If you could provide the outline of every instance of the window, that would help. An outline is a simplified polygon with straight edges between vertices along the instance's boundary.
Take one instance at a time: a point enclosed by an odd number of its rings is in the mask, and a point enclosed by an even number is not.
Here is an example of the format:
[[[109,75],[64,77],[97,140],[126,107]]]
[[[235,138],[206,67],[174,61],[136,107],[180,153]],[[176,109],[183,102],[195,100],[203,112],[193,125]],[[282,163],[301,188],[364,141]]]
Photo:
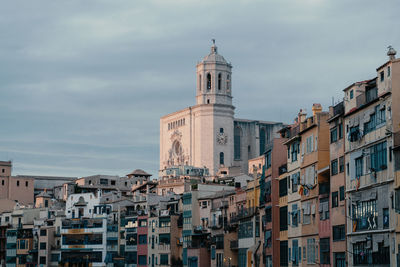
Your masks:
[[[279,196],[282,197],[287,195],[287,189],[288,191],[287,182],[288,178],[286,177],[280,180],[279,181]]]
[[[100,184],[103,185],[108,185],[108,179],[100,179]]]
[[[6,181],[2,180],[2,184],[4,187],[5,182]]]
[[[239,225],[238,236],[239,239],[245,238],[249,238],[253,237],[253,223],[250,219],[246,219],[248,220],[241,221]]]
[[[46,236],[47,234],[47,230],[45,229],[41,229],[40,232],[40,236]]]
[[[354,95],[354,93],[352,89],[350,92],[350,99],[353,99]]]
[[[280,241],[280,266],[288,266],[288,241]],[[244,264],[243,266],[245,266]]]
[[[292,255],[291,260],[294,266],[298,266],[299,261],[298,260],[298,240],[292,240]]]
[[[305,202],[302,204],[303,214],[303,224],[310,224],[311,222],[311,217],[310,206],[310,202]]]
[[[341,156],[339,159],[339,171],[340,173],[344,172],[344,165],[345,167],[344,162],[344,156]]]
[[[280,231],[284,231],[288,229],[288,210],[287,206],[284,206],[279,208],[280,216]]]
[[[265,209],[265,218],[266,222],[271,222],[272,220],[272,211],[271,206],[267,206]]]
[[[380,80],[381,82],[384,81],[384,71],[381,71],[380,74]]]
[[[363,174],[363,157],[358,157],[360,158],[356,158],[355,161],[356,174],[356,178],[358,178],[362,176]]]
[[[226,88],[228,92],[230,89],[230,77],[231,76],[227,75],[227,88]]]
[[[116,185],[116,181],[115,180],[111,180],[111,185]],[[127,185],[126,181],[125,183],[125,187]]]
[[[272,234],[271,230],[266,230],[265,233],[264,241],[265,243],[265,247],[272,247]]]
[[[331,163],[331,175],[333,176],[338,174],[338,160],[336,159],[334,160],[332,160]]]
[[[361,230],[372,229],[376,229],[377,227],[377,220],[378,216],[376,209],[376,200],[370,200],[368,201],[361,201],[354,203],[353,204],[352,209],[353,227],[356,231]]]
[[[375,107],[372,114],[370,115],[369,116],[369,121],[365,122],[364,125],[364,134],[371,132],[380,127],[386,122],[385,111],[385,106],[383,105],[381,106],[379,105]]]
[[[384,229],[389,228],[389,210],[388,208],[384,208],[383,211],[383,227]]]
[[[220,128],[220,133],[224,133],[224,129],[222,128]]]
[[[334,192],[332,192],[332,208],[338,207],[338,192],[336,191]]]
[[[218,75],[218,90],[222,90],[221,89],[222,76],[220,72]]]
[[[300,172],[298,172],[296,173],[291,175],[292,189],[292,193],[297,192],[298,188],[298,184],[300,183]]]
[[[147,239],[146,235],[139,235],[139,244],[147,244]]]
[[[343,125],[341,122],[338,126],[338,139],[342,139],[343,137]]]
[[[345,253],[343,252],[337,252],[339,253],[334,253],[334,266],[337,267],[345,267],[346,265],[346,260]]]
[[[298,210],[297,204],[293,204],[292,207],[291,218],[292,216],[292,227],[297,227],[298,225],[299,220],[299,216],[300,210]]]
[[[170,244],[170,234],[168,233],[166,234],[159,234],[159,243],[162,244]]]
[[[169,265],[168,258],[168,254],[160,254],[160,265]]]
[[[19,180],[17,180],[16,185],[19,186],[20,184]]]
[[[361,137],[361,135],[358,124],[357,126],[354,126],[350,128],[350,136],[349,140],[350,142],[354,142],[360,139]]]
[[[220,151],[219,158],[220,165],[224,165],[224,154],[225,153],[221,152]]]
[[[40,248],[41,250],[45,250],[46,248],[46,243],[44,242],[40,242]]]
[[[139,265],[147,265],[146,259],[146,255],[139,255],[138,258]]]
[[[306,142],[306,152],[307,154],[313,152],[314,149],[313,148],[314,144],[313,143],[314,139],[312,134],[311,136],[307,137]]]
[[[330,264],[330,239],[328,238],[321,238],[320,241],[320,263],[323,264]]]
[[[265,159],[266,169],[269,169],[271,166],[271,150],[267,151],[265,155]]]
[[[391,70],[390,66],[388,66],[387,71],[387,76],[389,77],[391,74]]]
[[[345,195],[344,186],[341,186],[339,189],[339,200],[341,201],[345,200]]]
[[[341,241],[345,240],[345,233],[346,235],[345,229],[345,225],[336,225],[338,226],[333,226],[333,241]]]
[[[319,205],[320,219],[321,221],[326,220],[328,220],[330,216],[329,211],[329,197],[325,197],[327,198],[321,198],[320,201]]]
[[[235,127],[234,132],[234,159],[236,160],[240,160],[241,158],[241,128],[239,127]]]
[[[387,168],[387,158],[386,145],[386,141],[375,145],[370,148],[370,165],[373,170],[377,172],[383,170]]]
[[[330,130],[330,142],[333,143],[337,141],[338,140],[337,127],[334,127],[334,128]]]
[[[209,72],[207,75],[207,90],[211,90],[211,75]]]
[[[315,259],[316,259],[315,250],[315,239],[313,238],[309,238],[311,239],[307,239],[307,253],[308,251],[307,258],[307,263],[311,264],[316,262]]]
[[[51,254],[51,262],[59,262],[59,254]]]
[[[25,181],[25,186],[28,187],[28,181]]]
[[[292,162],[293,162],[297,161],[297,157],[299,152],[299,148],[300,146],[299,142],[294,142],[289,148],[288,152],[291,151],[291,158]]]
[[[39,262],[41,264],[47,265],[46,264],[46,257],[42,256],[41,255]]]
[[[21,249],[26,249],[27,248],[27,244],[25,239],[21,239],[23,240],[19,240],[19,244],[18,248]]]

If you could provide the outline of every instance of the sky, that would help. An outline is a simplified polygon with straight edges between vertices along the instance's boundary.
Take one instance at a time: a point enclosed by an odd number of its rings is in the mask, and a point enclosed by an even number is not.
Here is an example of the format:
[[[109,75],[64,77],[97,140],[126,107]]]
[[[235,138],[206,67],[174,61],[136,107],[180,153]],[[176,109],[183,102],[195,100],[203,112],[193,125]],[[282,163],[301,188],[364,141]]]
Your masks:
[[[80,0],[59,1],[49,0],[25,1],[3,1],[0,11],[0,160],[13,160],[13,175],[44,175],[80,177],[97,174],[118,175],[122,176],[139,167],[157,177],[159,165],[159,117],[195,104],[195,65],[210,51],[211,39],[216,39],[217,51],[233,64],[232,85],[236,117],[291,123],[301,107],[310,113],[312,103],[321,103],[326,111],[329,105],[342,99],[344,88],[354,82],[376,77],[376,68],[388,60],[386,54],[388,44],[400,51],[399,18],[400,1],[338,0],[278,0],[274,1],[196,0],[128,0]]]

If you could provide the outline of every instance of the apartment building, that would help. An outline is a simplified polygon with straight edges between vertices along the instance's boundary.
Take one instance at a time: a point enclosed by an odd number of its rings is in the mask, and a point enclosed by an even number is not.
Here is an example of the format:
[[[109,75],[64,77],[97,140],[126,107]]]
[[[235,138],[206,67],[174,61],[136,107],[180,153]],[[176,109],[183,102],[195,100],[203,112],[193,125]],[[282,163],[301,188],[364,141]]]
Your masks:
[[[295,240],[292,240],[292,244],[288,244],[289,248],[289,260],[294,266],[299,265],[315,265],[313,266],[329,264],[330,222],[327,216],[322,211],[320,212],[319,206],[324,206],[326,201],[329,201],[329,179],[330,175],[329,170],[329,126],[327,122],[329,113],[323,112],[321,104],[313,104],[312,110],[313,115],[301,121],[299,134],[300,138],[301,157],[300,158],[300,185],[298,191],[301,196],[301,211],[302,209],[300,246]]]
[[[367,264],[378,266],[393,266],[396,261],[396,238],[394,232],[396,225],[393,206],[394,175],[394,162],[393,158],[394,134],[398,128],[394,123],[392,114],[398,116],[394,111],[398,109],[398,105],[392,95],[398,96],[399,90],[397,81],[399,76],[399,64],[394,51],[389,50],[389,61],[377,68],[377,77],[369,80],[355,83],[344,89],[344,106],[345,112],[344,116],[345,134],[346,190],[348,198],[347,238],[348,260],[349,266],[357,266]]]
[[[331,265],[340,267],[342,266],[346,266],[346,253],[347,249],[346,242],[346,215],[347,217],[345,188],[346,186],[344,146],[345,140],[344,117],[344,102],[341,102],[329,108],[329,120],[328,118],[330,137],[330,172],[331,176],[330,183],[330,201],[331,205],[329,205],[329,201],[324,202],[319,209],[325,216],[329,215],[331,226],[331,238],[330,246],[331,250],[330,259]]]
[[[281,266],[298,266],[303,255],[299,255],[300,249],[298,253],[291,253],[291,259],[288,254],[289,243],[291,248],[296,247],[303,247],[301,236],[302,226],[300,222],[301,196],[298,191],[300,186],[300,169],[301,163],[300,152],[301,136],[299,135],[300,129],[300,123],[304,122],[306,118],[306,113],[301,109],[294,123],[281,130],[282,135],[286,136],[287,140],[284,144],[286,145],[287,149],[287,172],[286,172],[288,192],[287,193],[287,211],[288,217],[287,238],[286,242],[282,240],[280,244],[280,254],[281,252],[280,263]],[[279,228],[285,229],[284,225]],[[281,214],[284,216],[284,210]]]

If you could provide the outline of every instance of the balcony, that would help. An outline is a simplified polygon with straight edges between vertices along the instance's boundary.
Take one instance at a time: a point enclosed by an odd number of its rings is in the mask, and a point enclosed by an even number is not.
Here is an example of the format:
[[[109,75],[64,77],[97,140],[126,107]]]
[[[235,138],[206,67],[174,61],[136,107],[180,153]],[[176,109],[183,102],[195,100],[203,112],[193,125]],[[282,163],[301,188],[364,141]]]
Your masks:
[[[169,252],[170,250],[170,244],[159,244],[158,246],[158,250],[164,252]]]
[[[232,240],[234,241],[230,241],[230,249],[234,250],[238,250],[238,240]]]
[[[237,218],[240,219],[250,217],[254,215],[255,213],[255,209],[256,208],[253,207],[249,208],[239,209],[237,214]]]
[[[103,219],[67,219],[62,221],[62,228],[65,229],[76,229],[95,228],[102,228],[103,226]]]

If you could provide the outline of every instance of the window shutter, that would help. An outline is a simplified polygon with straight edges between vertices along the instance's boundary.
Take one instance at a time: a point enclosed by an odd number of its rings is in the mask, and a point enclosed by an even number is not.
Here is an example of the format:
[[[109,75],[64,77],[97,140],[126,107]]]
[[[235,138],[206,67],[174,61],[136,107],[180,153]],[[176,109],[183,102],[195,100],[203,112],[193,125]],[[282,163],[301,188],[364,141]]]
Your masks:
[[[314,139],[313,135],[311,135],[310,142],[310,152],[314,151],[313,150],[314,144],[313,143]]]
[[[302,155],[306,154],[305,153],[305,144],[303,141],[302,146]]]
[[[304,184],[304,175],[301,175],[300,180],[300,182],[303,186]]]
[[[291,260],[291,248],[288,249],[288,253],[289,263]]]
[[[318,147],[318,138],[316,135],[315,140],[315,151],[317,151]]]
[[[365,174],[370,173],[371,165],[370,155],[368,153],[365,157],[365,164],[366,168],[364,172],[364,169],[363,172]]]

